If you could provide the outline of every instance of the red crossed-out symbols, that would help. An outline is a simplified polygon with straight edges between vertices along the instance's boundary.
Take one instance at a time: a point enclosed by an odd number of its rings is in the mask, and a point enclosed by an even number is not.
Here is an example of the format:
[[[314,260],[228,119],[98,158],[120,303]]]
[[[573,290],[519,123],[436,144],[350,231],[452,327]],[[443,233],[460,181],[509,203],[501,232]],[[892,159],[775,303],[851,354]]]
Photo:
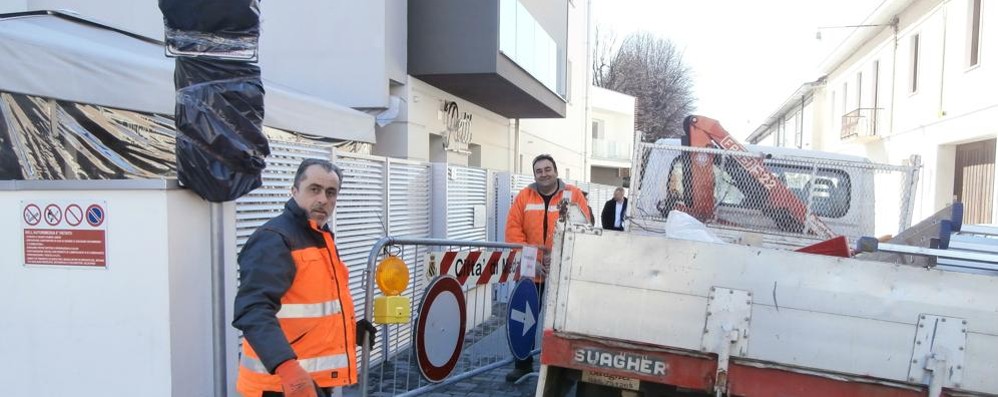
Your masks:
[[[23,216],[24,220],[28,225],[33,226],[37,225],[41,220],[42,217],[41,210],[37,205],[33,204],[28,204],[23,211]]]
[[[56,226],[60,224],[62,220],[62,209],[58,205],[54,204],[48,204],[43,212],[43,217],[47,224],[51,226]]]
[[[77,226],[81,224],[83,220],[83,212],[80,206],[76,204],[71,204],[65,208],[64,213],[67,224],[71,226]]]

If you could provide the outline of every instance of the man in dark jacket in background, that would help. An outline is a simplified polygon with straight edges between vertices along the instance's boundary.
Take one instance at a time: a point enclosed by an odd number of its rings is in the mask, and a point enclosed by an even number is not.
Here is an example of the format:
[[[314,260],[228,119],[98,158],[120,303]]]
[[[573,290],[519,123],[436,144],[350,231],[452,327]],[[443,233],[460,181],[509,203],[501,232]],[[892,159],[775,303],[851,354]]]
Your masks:
[[[624,231],[623,225],[626,215],[628,200],[624,195],[624,190],[621,186],[614,190],[613,199],[607,201],[604,206],[601,215],[601,221],[603,229]]]

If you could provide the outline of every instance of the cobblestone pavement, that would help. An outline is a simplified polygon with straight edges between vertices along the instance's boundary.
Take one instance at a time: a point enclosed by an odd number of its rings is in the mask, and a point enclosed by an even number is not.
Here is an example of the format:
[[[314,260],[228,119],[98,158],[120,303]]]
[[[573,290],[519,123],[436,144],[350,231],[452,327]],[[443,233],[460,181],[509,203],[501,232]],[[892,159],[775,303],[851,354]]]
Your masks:
[[[465,334],[465,344],[459,361],[450,377],[456,376],[476,368],[481,368],[511,358],[505,331],[505,319],[506,307],[505,303],[495,302],[492,307],[492,316]],[[427,396],[533,396],[537,382],[536,375],[526,377],[517,384],[506,382],[504,375],[514,367],[511,362],[472,377],[439,387],[422,395]],[[411,349],[400,349],[398,354],[387,362],[379,364],[371,371],[369,397],[388,397],[421,387],[431,385],[422,376]],[[358,388],[350,388],[343,393],[348,397],[360,395]],[[539,369],[539,360],[535,359],[534,370]]]
[[[537,382],[537,376],[529,376],[518,384],[509,383],[505,381],[505,376],[512,366],[498,368],[463,381],[445,387],[426,394],[428,396],[473,396],[477,397],[496,396],[508,397],[519,396],[534,396]]]
[[[481,397],[496,396],[503,397],[526,396],[534,396],[537,382],[537,376],[527,376],[517,384],[505,382],[505,374],[512,368],[512,363],[508,366],[503,366],[453,384],[444,386],[422,395],[427,396],[447,397],[452,396],[466,396]],[[359,390],[353,388],[346,391],[345,396],[360,396]],[[392,393],[372,392],[371,397],[391,396]],[[538,366],[535,360],[535,370]]]

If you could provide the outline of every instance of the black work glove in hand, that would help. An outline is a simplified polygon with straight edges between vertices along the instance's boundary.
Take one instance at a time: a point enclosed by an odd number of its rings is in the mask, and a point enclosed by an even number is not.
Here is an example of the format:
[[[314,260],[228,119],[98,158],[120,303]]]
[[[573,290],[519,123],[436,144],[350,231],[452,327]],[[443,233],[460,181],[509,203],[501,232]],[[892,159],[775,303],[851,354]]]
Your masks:
[[[372,323],[365,319],[361,319],[356,322],[356,342],[358,346],[363,346],[364,338],[364,334],[366,331],[369,341],[369,346],[373,348],[376,339],[377,329]]]

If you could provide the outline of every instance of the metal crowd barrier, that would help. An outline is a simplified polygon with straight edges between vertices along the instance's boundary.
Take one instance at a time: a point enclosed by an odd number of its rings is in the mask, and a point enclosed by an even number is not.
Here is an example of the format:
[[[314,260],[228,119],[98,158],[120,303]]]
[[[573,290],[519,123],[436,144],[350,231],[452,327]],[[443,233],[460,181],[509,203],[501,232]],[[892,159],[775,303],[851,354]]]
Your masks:
[[[463,287],[466,302],[467,322],[460,357],[452,372],[440,382],[431,382],[424,378],[417,363],[417,351],[414,347],[419,311],[424,291],[443,266],[445,252],[452,263],[455,257],[471,262],[471,255],[476,255],[478,263],[492,262],[492,256],[507,258],[515,257],[524,245],[493,242],[418,238],[395,238],[390,236],[381,239],[371,248],[364,280],[365,296],[363,318],[374,319],[374,301],[376,294],[375,274],[378,263],[389,254],[404,259],[410,275],[407,289],[401,295],[409,298],[411,317],[406,324],[378,324],[378,338],[373,348],[364,340],[360,365],[360,391],[362,396],[405,396],[422,394],[513,362],[506,336],[507,309],[505,295],[510,288],[500,288],[499,274],[486,280],[478,274],[468,277]],[[515,277],[515,271],[504,281],[511,283]],[[447,273],[453,273],[455,266]],[[535,347],[534,354],[540,351]]]

